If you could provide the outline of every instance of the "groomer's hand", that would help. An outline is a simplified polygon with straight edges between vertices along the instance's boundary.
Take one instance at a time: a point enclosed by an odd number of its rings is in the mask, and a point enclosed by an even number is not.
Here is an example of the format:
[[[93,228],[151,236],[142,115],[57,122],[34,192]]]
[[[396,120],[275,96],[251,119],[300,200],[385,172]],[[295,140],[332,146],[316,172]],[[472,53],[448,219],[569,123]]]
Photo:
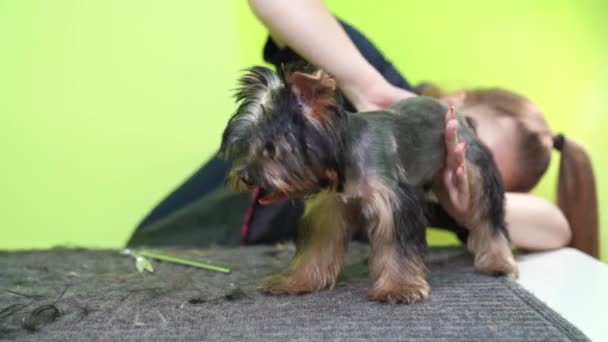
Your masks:
[[[387,82],[384,78],[369,81],[361,80],[339,84],[346,97],[351,101],[358,111],[362,112],[380,110],[384,109],[401,100],[417,96],[413,93],[394,86]]]
[[[458,130],[458,122],[452,105],[445,116],[446,128],[445,136],[446,150],[446,162],[443,169],[434,181],[434,190],[442,206],[450,216],[463,225],[467,225],[472,209],[470,199],[470,188],[465,162],[466,142],[458,142],[457,128]]]

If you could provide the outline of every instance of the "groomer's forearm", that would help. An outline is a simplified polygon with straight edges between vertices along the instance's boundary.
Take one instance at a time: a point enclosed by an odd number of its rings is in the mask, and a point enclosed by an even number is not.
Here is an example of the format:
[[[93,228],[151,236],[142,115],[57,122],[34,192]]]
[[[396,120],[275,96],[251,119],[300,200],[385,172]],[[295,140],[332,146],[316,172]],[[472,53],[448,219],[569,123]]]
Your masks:
[[[338,22],[331,14],[322,1],[318,0],[249,0],[252,10],[269,30],[273,39],[287,45],[307,60],[332,74],[337,80],[341,87],[356,87],[357,91],[377,82],[384,82],[383,78],[363,57]]]
[[[564,247],[570,242],[571,236],[570,228],[565,217],[558,207],[543,198],[534,195],[521,193],[506,193],[506,220],[511,239],[514,245],[521,248],[534,251],[541,250],[546,250]]]

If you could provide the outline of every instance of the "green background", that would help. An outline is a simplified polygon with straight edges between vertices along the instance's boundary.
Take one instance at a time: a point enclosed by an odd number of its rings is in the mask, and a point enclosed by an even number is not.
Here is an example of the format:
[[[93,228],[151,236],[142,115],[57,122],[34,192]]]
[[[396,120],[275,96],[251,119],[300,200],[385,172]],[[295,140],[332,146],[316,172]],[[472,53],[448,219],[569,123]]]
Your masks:
[[[39,248],[60,245],[118,247],[125,243],[134,226],[154,205],[216,151],[223,126],[234,109],[230,95],[240,69],[260,62],[265,31],[248,9],[246,1],[64,0],[0,0],[0,249]],[[606,149],[608,70],[608,28],[605,18],[608,8],[607,1],[512,0],[508,1],[465,0],[461,1],[334,1],[326,2],[335,13],[353,23],[373,39],[411,81],[433,80],[452,90],[461,87],[501,85],[529,96],[542,106],[553,129],[584,141],[591,150],[599,187],[600,207],[608,194]],[[558,158],[553,159],[550,171],[534,192],[554,200]],[[433,232],[429,238],[436,244],[455,241],[446,234]],[[608,229],[603,230],[603,259],[608,260]],[[601,211],[601,223],[606,229],[608,215]]]

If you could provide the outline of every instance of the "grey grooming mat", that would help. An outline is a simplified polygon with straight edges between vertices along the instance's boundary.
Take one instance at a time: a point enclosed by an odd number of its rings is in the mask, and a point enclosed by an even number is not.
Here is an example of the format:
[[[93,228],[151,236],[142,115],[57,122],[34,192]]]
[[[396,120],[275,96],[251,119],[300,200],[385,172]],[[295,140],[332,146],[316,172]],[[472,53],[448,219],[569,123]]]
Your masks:
[[[255,282],[263,276],[285,266],[293,253],[293,247],[258,246],[226,249],[217,247],[198,250],[165,250],[172,253],[232,266],[232,274],[223,274],[161,262],[152,261],[156,271],[151,274],[137,273],[132,258],[120,255],[115,251],[72,249],[18,252],[0,252],[0,339],[27,341],[84,341],[97,340],[120,341],[163,341],[167,340],[222,341],[247,340],[255,341],[320,340],[358,341],[363,340],[391,341],[396,340],[419,341],[497,341],[501,340],[554,341],[582,341],[587,339],[580,331],[511,280],[485,276],[474,273],[470,256],[460,248],[432,249],[428,253],[429,279],[432,289],[430,300],[414,305],[390,305],[368,301],[366,297],[367,282],[366,246],[356,243],[351,246],[346,267],[336,289],[308,295],[273,297],[261,295],[255,291]]]

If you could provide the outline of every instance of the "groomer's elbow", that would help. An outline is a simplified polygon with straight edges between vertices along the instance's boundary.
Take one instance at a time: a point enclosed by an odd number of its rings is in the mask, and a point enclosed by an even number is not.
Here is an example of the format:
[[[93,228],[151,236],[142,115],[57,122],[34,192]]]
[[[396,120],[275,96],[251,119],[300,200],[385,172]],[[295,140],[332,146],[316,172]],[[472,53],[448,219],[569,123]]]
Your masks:
[[[536,251],[548,250],[560,248],[568,246],[572,237],[571,228],[565,216],[558,206],[543,198],[534,195],[517,193],[506,193],[506,218],[513,243],[517,246],[527,250]]]
[[[559,209],[550,214],[551,216],[550,223],[552,227],[551,241],[553,245],[551,248],[560,248],[568,246],[570,244],[572,237],[572,231],[570,226],[564,214]]]

